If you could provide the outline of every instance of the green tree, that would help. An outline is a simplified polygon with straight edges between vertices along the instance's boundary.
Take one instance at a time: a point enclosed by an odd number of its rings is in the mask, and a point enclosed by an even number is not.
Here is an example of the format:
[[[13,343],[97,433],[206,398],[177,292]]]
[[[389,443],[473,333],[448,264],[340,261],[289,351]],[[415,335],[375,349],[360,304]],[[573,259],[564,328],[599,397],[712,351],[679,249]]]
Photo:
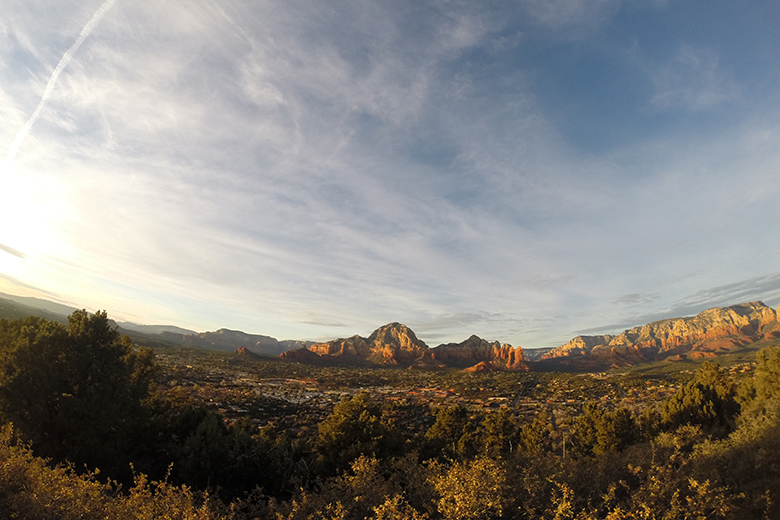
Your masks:
[[[598,431],[602,418],[602,413],[594,403],[588,403],[584,408],[582,414],[574,422],[574,426],[571,437],[572,445],[572,452],[581,455],[592,455],[594,449],[598,443]]]
[[[630,413],[624,409],[619,409],[612,412],[600,410],[594,403],[590,403],[585,407],[583,415],[577,418],[572,437],[574,452],[584,455],[600,455],[612,451],[620,451],[632,444],[638,439],[638,428]]]
[[[31,441],[37,453],[61,462],[65,460],[111,471],[118,468],[127,468],[135,434],[144,423],[145,411],[143,402],[149,395],[156,368],[152,351],[145,349],[135,350],[128,338],[123,338],[111,327],[105,311],[90,315],[84,310],[75,312],[69,317],[68,326],[34,317],[12,321],[0,320],[0,415],[4,421],[13,422],[17,431],[25,438]]]
[[[381,409],[377,404],[370,402],[366,393],[361,393],[351,398],[345,398],[335,406],[333,412],[320,424],[316,446],[321,467],[326,473],[346,469],[350,463],[361,455],[373,456],[380,458],[401,453],[404,441],[397,429],[389,420],[383,417]]]
[[[768,402],[780,400],[780,347],[769,347],[758,352],[756,356],[756,367],[754,377],[742,383],[737,392],[737,399],[744,408],[742,420],[748,419],[760,411]]]
[[[735,419],[741,408],[735,398],[735,392],[722,370],[716,365],[709,362],[704,362],[691,381],[682,386],[673,397],[664,403],[661,412],[663,426],[668,430],[673,430],[685,424],[700,425],[709,432],[724,435],[734,428]]]
[[[476,455],[480,442],[480,438],[478,429],[479,421],[471,418],[467,409],[459,404],[451,407],[439,409],[436,421],[425,434],[425,443],[423,451],[425,457],[432,457],[441,454],[452,457],[456,456],[469,457]]]
[[[508,454],[516,450],[520,441],[517,421],[510,408],[502,408],[495,412],[486,414],[482,422],[480,438],[486,453],[491,456],[496,456]]]
[[[549,428],[547,424],[549,414],[545,411],[538,414],[531,423],[524,424],[519,433],[519,440],[524,452],[537,456],[546,451],[551,451],[551,444],[549,436],[550,432]]]

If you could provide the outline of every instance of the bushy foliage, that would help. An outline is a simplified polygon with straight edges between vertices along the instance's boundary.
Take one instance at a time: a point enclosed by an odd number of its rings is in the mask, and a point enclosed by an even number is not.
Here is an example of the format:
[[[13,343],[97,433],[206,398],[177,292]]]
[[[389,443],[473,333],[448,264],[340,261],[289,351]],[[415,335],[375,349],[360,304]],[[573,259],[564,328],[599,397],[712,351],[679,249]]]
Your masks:
[[[574,452],[583,455],[602,455],[609,452],[620,451],[634,443],[638,435],[636,423],[627,410],[619,409],[612,412],[601,410],[593,403],[586,405],[583,413],[576,421],[572,439]]]
[[[127,468],[138,426],[143,423],[145,411],[143,401],[148,397],[155,370],[154,355],[149,349],[135,350],[127,338],[122,338],[110,325],[105,311],[90,315],[84,311],[76,311],[69,318],[68,326],[34,317],[12,321],[0,320],[0,416],[5,421],[13,422],[19,434],[33,443],[35,452],[59,462],[67,461],[119,472],[118,465]]]
[[[187,487],[176,487],[164,482],[151,482],[143,475],[138,475],[133,486],[125,494],[113,483],[99,482],[95,473],[77,473],[71,467],[59,465],[52,467],[43,459],[34,456],[29,448],[19,441],[15,441],[11,425],[7,424],[0,429],[0,518],[11,518],[23,520],[102,520],[108,518],[122,520],[216,520],[226,518],[225,514],[219,514],[220,505],[209,501],[207,496],[197,498]]]
[[[443,456],[448,457],[469,457],[475,455],[478,450],[478,421],[470,416],[466,408],[460,405],[441,408],[436,415],[436,421],[425,434],[426,443],[424,449],[425,457]]]
[[[468,519],[501,518],[510,503],[510,491],[507,484],[506,470],[501,463],[493,459],[484,457],[479,457],[469,461],[459,462],[446,469],[440,470],[440,474],[433,477],[434,486],[439,496],[437,506],[444,519]]]
[[[548,414],[546,405],[524,423],[510,408],[492,410],[451,406],[431,409],[415,435],[402,435],[387,408],[364,393],[342,400],[322,422],[313,442],[292,438],[272,425],[259,429],[247,419],[231,422],[174,388],[166,394],[151,392],[156,369],[152,352],[134,347],[111,328],[105,313],[90,314],[75,312],[67,326],[36,319],[0,321],[0,413],[7,424],[0,431],[0,518],[249,519],[305,520],[474,519],[613,520],[780,519],[780,350],[773,347],[758,354],[754,376],[739,382],[714,364],[706,363],[665,402],[638,415],[604,401],[584,406],[578,416],[560,422],[561,414]],[[114,480],[131,466],[141,469],[121,485]],[[493,376],[502,385],[513,385],[523,378]],[[470,384],[475,376],[446,376]]]
[[[308,491],[303,489],[294,495],[290,501],[281,503],[272,501],[265,515],[287,520],[307,520],[311,518],[321,518],[345,520],[361,520],[369,518],[384,519],[394,518],[422,519],[428,516],[425,511],[419,511],[412,506],[407,498],[411,494],[419,496],[419,488],[426,486],[427,470],[410,473],[404,470],[405,461],[395,467],[395,471],[384,471],[376,457],[361,456],[352,462],[349,470],[320,484],[316,490]]]
[[[329,473],[346,469],[350,463],[362,455],[370,455],[382,458],[400,453],[403,446],[403,438],[391,421],[383,416],[380,406],[370,401],[367,393],[361,393],[349,398],[345,398],[335,406],[333,411],[319,426],[319,433],[316,444],[316,449],[319,455],[319,463],[323,472]]]
[[[731,384],[729,384],[720,368],[712,363],[705,362],[691,381],[686,384],[666,403],[661,412],[662,421],[665,428],[672,429],[685,424],[698,424],[711,433],[723,436],[733,429],[735,418],[740,409],[735,397],[735,392]]]

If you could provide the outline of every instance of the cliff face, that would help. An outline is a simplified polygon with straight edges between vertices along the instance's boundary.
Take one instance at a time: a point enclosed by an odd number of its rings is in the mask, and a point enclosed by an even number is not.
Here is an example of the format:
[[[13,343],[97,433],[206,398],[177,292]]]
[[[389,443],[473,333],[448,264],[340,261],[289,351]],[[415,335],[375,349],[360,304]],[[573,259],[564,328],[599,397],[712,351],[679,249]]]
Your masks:
[[[522,370],[527,368],[524,361],[523,352],[521,347],[514,348],[507,344],[501,345],[498,341],[490,342],[473,335],[461,343],[453,343],[441,345],[432,350],[431,354],[434,361],[447,365],[460,366],[468,366],[475,365],[481,362],[487,362],[491,365],[513,370]]]
[[[400,323],[391,323],[376,330],[367,338],[356,336],[311,345],[308,351],[321,357],[348,362],[363,362],[382,365],[431,365],[466,367],[485,362],[498,369],[518,370],[526,368],[521,347],[513,348],[509,345],[502,345],[498,342],[488,342],[475,335],[461,343],[444,345],[431,349],[423,341],[418,339],[412,330]]]
[[[674,355],[692,353],[696,356],[734,346],[740,346],[777,334],[779,329],[777,319],[778,313],[761,302],[752,302],[732,306],[706,310],[695,316],[658,321],[627,330],[616,336],[580,336],[544,355],[541,361],[560,359],[574,362],[578,358],[586,362],[598,360],[624,365],[664,358]]]
[[[611,341],[609,345],[633,345],[643,348],[657,349],[660,354],[685,345],[691,345],[728,336],[740,337],[751,342],[759,339],[776,326],[777,316],[775,311],[760,302],[750,302],[729,307],[706,310],[694,317],[660,321],[625,331]]]
[[[599,345],[606,345],[615,337],[610,335],[599,335],[597,336],[578,336],[571,340],[567,343],[558,347],[543,355],[541,359],[549,359],[563,357],[582,355],[586,355],[595,347]]]
[[[309,348],[310,351],[321,356],[339,356],[349,358],[361,358],[370,355],[371,350],[365,339],[357,335],[348,338],[335,340],[330,342],[313,344]]]

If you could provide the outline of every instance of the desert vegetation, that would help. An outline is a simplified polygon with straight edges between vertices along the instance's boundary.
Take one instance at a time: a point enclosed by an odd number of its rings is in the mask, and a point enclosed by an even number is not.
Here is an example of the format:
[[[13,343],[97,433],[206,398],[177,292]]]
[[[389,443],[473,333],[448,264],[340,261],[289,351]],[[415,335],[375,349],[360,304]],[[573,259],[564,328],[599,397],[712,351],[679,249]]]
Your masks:
[[[772,519],[780,517],[780,347],[770,344],[747,359],[723,367],[714,362],[678,364],[675,369],[574,374],[519,372],[466,373],[459,370],[410,370],[310,366],[267,358],[158,346],[154,350],[135,344],[112,328],[106,314],[78,311],[64,324],[33,317],[0,322],[0,517],[34,519],[106,518],[439,519],[461,518],[574,519]]]

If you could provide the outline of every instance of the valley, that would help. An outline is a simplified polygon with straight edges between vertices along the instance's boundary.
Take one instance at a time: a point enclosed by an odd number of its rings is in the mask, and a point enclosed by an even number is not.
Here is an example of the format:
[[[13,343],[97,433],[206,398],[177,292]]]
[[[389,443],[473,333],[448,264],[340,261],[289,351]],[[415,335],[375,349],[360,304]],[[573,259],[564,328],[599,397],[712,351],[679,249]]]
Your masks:
[[[0,414],[5,425],[0,442],[0,462],[22,468],[17,473],[0,473],[0,489],[35,490],[0,495],[0,505],[18,512],[20,518],[38,518],[40,511],[90,508],[99,517],[156,518],[174,496],[182,518],[246,520],[264,518],[425,519],[490,518],[595,520],[679,511],[672,518],[773,518],[778,511],[772,492],[780,481],[775,458],[756,455],[777,452],[780,355],[776,311],[758,302],[705,311],[696,316],[655,322],[611,336],[582,336],[539,355],[478,337],[430,348],[402,323],[387,323],[365,338],[358,336],[319,343],[289,341],[224,329],[208,334],[161,326],[120,328],[104,313],[78,311],[50,322],[53,312],[2,299],[0,329]],[[109,486],[91,495],[75,490],[90,485]],[[51,496],[51,472],[65,476]],[[115,512],[132,503],[145,505],[123,516]],[[447,509],[452,500],[467,500],[455,510]],[[139,472],[153,487],[139,488]],[[77,467],[100,469],[100,474],[82,473]],[[12,444],[12,437],[34,444]]]

